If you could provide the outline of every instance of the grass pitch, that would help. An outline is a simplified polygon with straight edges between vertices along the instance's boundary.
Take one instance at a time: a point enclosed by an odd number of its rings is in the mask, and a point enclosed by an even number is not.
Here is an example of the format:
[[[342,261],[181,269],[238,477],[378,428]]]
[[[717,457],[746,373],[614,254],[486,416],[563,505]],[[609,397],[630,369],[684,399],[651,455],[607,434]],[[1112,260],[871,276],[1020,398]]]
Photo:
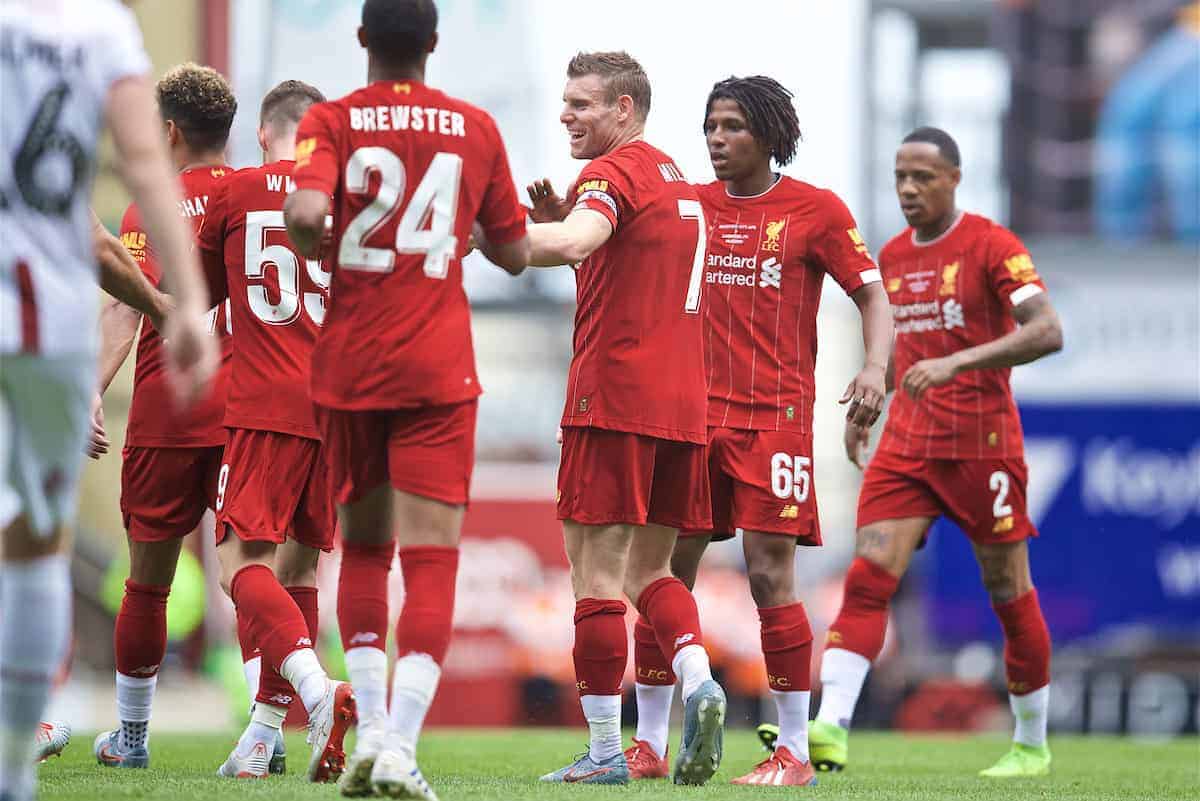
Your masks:
[[[1007,740],[997,737],[939,737],[857,732],[851,736],[851,765],[843,774],[821,774],[815,788],[736,787],[727,783],[765,756],[751,730],[728,731],[722,771],[705,787],[674,787],[668,780],[636,782],[627,787],[543,785],[535,781],[539,775],[566,764],[586,743],[585,729],[568,731],[540,729],[433,731],[421,739],[421,768],[443,801],[555,801],[559,799],[730,799],[769,796],[821,799],[987,801],[1005,799],[1071,801],[1170,801],[1200,798],[1200,739],[1192,737],[1161,744],[1106,737],[1057,737],[1050,739],[1054,760],[1049,778],[1006,782],[976,778],[977,771],[992,764],[1007,748]],[[78,733],[61,758],[51,760],[40,768],[41,801],[128,801],[136,798],[184,801],[340,799],[334,785],[310,785],[303,779],[308,753],[301,734],[288,737],[289,775],[261,781],[238,781],[217,778],[214,773],[232,746],[236,735],[158,735],[151,739],[151,769],[142,771],[115,770],[97,765],[91,755],[92,734]]]

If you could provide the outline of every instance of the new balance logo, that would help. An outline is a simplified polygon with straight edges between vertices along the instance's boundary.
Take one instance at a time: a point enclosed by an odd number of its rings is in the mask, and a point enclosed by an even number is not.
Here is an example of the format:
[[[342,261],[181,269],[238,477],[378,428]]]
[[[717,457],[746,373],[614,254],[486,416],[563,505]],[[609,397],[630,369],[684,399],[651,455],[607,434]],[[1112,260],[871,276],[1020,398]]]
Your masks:
[[[377,642],[379,638],[378,632],[356,632],[350,639],[349,641],[351,645],[370,644]]]
[[[790,505],[785,505],[780,512],[778,516],[781,519],[798,519],[799,515],[799,509],[797,505],[792,504]]]
[[[695,635],[692,633],[687,633],[682,635],[675,640],[674,645],[677,648],[695,639]]]
[[[312,647],[312,640],[308,637],[300,637],[296,642],[296,647]]]
[[[130,675],[141,676],[151,676],[156,675],[159,671],[160,665],[156,664],[136,668],[130,671]]]

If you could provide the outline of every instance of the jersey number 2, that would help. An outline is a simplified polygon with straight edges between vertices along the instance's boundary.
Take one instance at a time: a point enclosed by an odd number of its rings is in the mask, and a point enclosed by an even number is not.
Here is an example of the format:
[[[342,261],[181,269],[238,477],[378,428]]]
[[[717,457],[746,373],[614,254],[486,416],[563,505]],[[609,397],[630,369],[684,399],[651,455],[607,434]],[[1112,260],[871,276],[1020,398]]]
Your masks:
[[[369,191],[369,178],[375,172],[380,178],[378,191],[369,204],[358,213],[345,229],[339,249],[339,264],[344,268],[386,274],[394,269],[396,254],[424,254],[424,274],[430,278],[443,279],[447,276],[450,261],[456,253],[457,239],[454,234],[462,170],[462,157],[452,153],[439,153],[435,155],[402,215],[396,229],[394,248],[371,247],[363,243],[387,224],[397,212],[404,195],[407,177],[404,164],[394,152],[382,147],[361,147],[352,154],[346,166],[345,185],[348,193],[364,195]]]
[[[1012,506],[1006,502],[1010,487],[1010,479],[1007,473],[1000,471],[994,471],[989,478],[989,488],[996,493],[993,505],[993,512],[995,518],[1006,518],[1014,512]]]

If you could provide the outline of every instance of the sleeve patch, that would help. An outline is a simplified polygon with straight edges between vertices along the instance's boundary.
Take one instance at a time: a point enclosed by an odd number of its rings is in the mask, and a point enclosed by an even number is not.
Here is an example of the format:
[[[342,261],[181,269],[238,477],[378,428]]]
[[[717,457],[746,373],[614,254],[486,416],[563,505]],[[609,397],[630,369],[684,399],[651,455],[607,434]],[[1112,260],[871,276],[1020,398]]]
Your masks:
[[[1035,296],[1043,292],[1042,287],[1034,283],[1027,283],[1014,291],[1010,296],[1010,301],[1014,307],[1019,305],[1030,298]]]
[[[850,239],[856,252],[870,258],[869,251],[864,239],[857,228],[846,229],[846,233]]]
[[[868,269],[860,272],[859,275],[861,280],[864,285],[882,281],[882,276],[879,269]]]
[[[607,193],[608,189],[608,181],[600,179],[592,179],[584,182],[579,185],[576,191],[581,200],[582,196],[585,192],[592,192]]]
[[[1036,269],[1029,255],[1023,253],[1011,257],[1005,260],[1004,265],[1011,275],[1013,279],[1024,284],[1028,284],[1038,280]]]
[[[308,137],[297,143],[295,149],[295,158],[297,167],[308,166],[317,145],[317,141],[316,137]]]

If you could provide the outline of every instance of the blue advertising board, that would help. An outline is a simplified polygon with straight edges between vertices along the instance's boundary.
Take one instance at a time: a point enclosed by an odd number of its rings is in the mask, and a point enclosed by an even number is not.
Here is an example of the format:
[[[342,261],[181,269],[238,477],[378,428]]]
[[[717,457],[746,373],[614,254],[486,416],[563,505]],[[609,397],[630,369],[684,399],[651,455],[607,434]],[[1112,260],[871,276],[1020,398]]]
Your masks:
[[[1056,644],[1135,626],[1159,639],[1200,641],[1200,404],[1158,404],[1128,401],[1098,404],[1021,402],[1021,415],[1026,434],[1026,456],[1030,467],[1029,510],[1041,534],[1030,546],[1033,577]],[[942,519],[931,534],[927,585],[931,630],[943,644],[954,645],[973,640],[998,640],[1001,633],[988,604],[969,541],[954,525]]]

